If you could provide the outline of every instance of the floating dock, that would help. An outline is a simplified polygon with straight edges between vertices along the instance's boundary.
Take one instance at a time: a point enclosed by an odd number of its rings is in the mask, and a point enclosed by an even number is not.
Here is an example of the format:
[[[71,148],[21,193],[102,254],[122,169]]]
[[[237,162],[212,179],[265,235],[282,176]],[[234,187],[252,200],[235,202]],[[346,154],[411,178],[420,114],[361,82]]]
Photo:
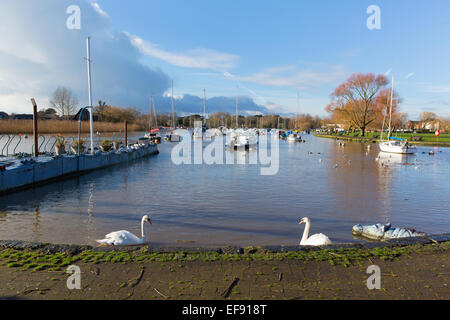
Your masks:
[[[65,177],[77,175],[91,171],[134,160],[159,153],[158,149],[156,144],[152,144],[142,145],[136,144],[131,146],[108,152],[97,152],[93,154],[49,156],[43,156],[19,159],[17,158],[6,158],[0,159],[0,195],[20,190],[60,179]]]

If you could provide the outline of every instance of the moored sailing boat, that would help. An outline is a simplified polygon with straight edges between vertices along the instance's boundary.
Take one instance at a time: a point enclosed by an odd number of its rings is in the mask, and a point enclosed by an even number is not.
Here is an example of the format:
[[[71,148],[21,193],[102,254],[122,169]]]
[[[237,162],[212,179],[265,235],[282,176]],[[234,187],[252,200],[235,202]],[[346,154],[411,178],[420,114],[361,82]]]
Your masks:
[[[389,124],[388,135],[387,140],[383,141],[381,136],[379,146],[381,151],[384,152],[402,154],[415,154],[416,150],[415,146],[409,145],[407,140],[402,138],[391,137],[392,109],[393,98],[394,92],[394,77],[392,77],[392,86],[390,94],[389,120]],[[381,133],[383,135],[383,128]],[[383,123],[384,125],[384,120]]]
[[[145,134],[145,137],[149,138],[151,142],[158,144],[162,143],[161,142],[161,136],[157,133],[160,131],[157,127],[156,114],[154,117],[153,102],[153,97],[151,94],[151,103],[149,119],[149,132]],[[153,116],[155,120],[155,127],[153,127]]]
[[[172,114],[172,126],[171,131],[167,136],[166,134],[165,140],[171,142],[180,142],[181,140],[181,136],[175,133],[176,128],[177,126],[176,121],[176,117],[174,108],[173,91],[173,80],[172,83],[172,92],[171,96]]]

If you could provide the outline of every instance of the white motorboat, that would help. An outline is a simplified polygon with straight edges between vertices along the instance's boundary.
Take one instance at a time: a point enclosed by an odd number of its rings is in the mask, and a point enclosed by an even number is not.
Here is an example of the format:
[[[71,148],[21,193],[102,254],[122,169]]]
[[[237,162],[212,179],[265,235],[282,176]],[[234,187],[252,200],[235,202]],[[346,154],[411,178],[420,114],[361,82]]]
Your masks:
[[[203,136],[202,127],[195,127],[194,130],[193,135],[193,139],[203,139]]]
[[[231,135],[231,139],[226,143],[226,147],[228,147],[240,150],[247,150],[257,146],[258,142],[258,139],[256,135],[252,133],[248,132],[233,132]]]
[[[290,142],[301,142],[302,140],[300,135],[292,133],[292,134],[289,135],[287,139]]]

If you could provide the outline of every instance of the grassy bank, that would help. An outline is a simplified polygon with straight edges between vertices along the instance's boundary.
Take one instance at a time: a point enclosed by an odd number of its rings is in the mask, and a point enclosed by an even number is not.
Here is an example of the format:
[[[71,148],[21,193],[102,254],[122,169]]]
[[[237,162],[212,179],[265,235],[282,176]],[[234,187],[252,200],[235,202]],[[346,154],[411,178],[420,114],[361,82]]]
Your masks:
[[[89,249],[79,252],[50,253],[38,250],[0,249],[0,297],[43,299],[271,299],[407,299],[449,299],[448,282],[448,263],[450,256],[450,242],[398,247],[354,248],[273,252],[259,248],[247,248],[241,253],[195,252],[189,251],[155,252],[147,248],[130,251],[101,252]],[[67,274],[64,269],[71,264],[80,266],[82,290],[68,290],[66,286]],[[381,268],[381,290],[367,290],[367,266],[374,264]]]
[[[64,120],[39,120],[38,124],[39,134],[78,133],[78,121]],[[12,120],[8,119],[6,120],[0,120],[0,134],[33,134],[33,120]],[[94,122],[94,130],[100,132],[118,132],[124,129],[123,123]],[[81,127],[82,133],[90,133],[89,123],[88,121],[82,121]],[[128,124],[128,131],[137,131],[141,130],[140,126],[133,124]]]
[[[392,136],[407,139],[410,144],[420,145],[427,146],[441,146],[450,147],[450,134],[441,134],[437,142],[434,134],[425,134],[403,133],[396,134]],[[378,142],[380,134],[378,133],[367,133],[363,138],[359,134],[353,133],[348,134],[315,134],[316,137],[330,138],[342,140],[354,141],[365,142]],[[421,141],[412,141],[413,137],[421,137]]]

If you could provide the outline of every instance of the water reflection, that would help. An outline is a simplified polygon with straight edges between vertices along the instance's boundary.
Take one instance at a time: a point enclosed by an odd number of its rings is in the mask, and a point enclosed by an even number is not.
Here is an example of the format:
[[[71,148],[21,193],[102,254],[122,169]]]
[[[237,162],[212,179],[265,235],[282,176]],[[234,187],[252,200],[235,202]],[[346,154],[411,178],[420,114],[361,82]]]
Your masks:
[[[380,175],[377,164],[372,158],[376,150],[371,150],[367,151],[367,145],[356,143],[346,143],[345,147],[341,146],[336,142],[331,150],[330,166],[328,165],[329,180],[337,202],[336,207],[341,211],[339,214],[347,219],[365,221],[384,219],[388,208],[388,204],[379,201],[381,194],[385,189],[386,177]],[[377,208],[376,212],[373,208]]]
[[[40,216],[39,207],[36,207],[33,221],[33,234],[35,238],[35,241],[39,241],[40,237],[41,237],[40,228]]]

